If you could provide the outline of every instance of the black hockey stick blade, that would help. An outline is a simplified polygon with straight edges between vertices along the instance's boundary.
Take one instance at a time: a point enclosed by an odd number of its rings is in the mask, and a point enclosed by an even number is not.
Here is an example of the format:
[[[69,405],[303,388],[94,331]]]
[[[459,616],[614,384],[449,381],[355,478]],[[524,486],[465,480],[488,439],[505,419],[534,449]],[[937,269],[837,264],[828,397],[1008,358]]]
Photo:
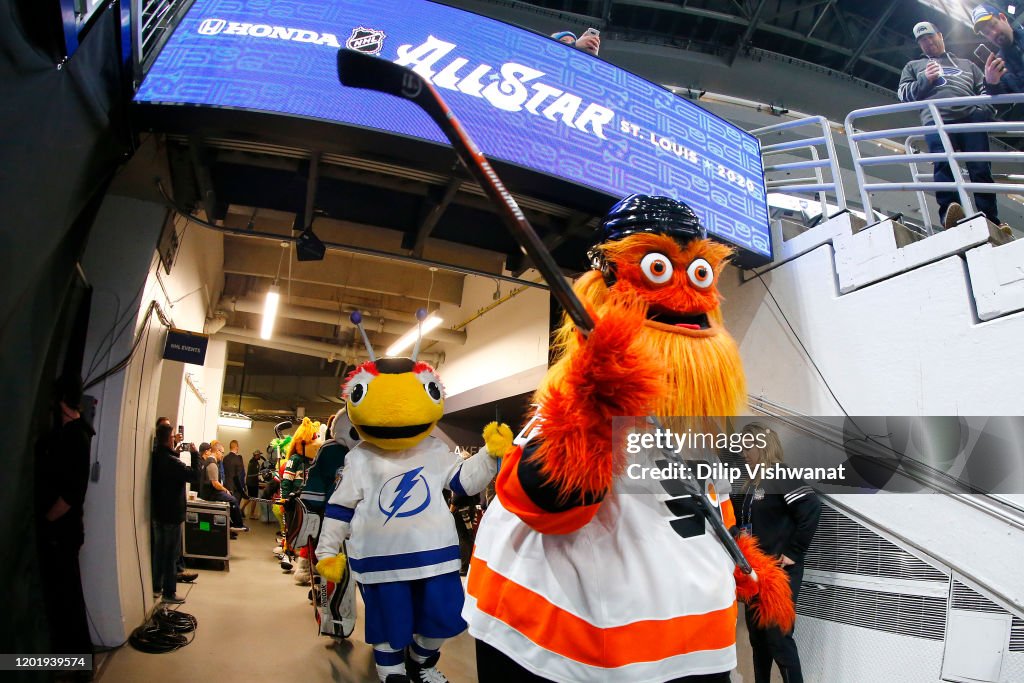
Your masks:
[[[489,163],[466,133],[459,122],[431,83],[415,72],[381,58],[342,48],[338,54],[338,74],[342,85],[378,91],[407,99],[415,103],[429,115],[441,129],[466,167],[499,209],[499,213],[523,252],[530,258],[547,282],[556,299],[584,335],[593,330],[593,320],[564,277],[547,249]]]

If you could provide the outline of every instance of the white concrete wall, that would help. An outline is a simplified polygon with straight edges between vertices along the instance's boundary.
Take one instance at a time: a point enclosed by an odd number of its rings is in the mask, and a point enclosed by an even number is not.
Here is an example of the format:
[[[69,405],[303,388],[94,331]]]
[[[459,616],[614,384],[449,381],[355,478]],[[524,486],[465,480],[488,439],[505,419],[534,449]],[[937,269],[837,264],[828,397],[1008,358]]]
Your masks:
[[[231,440],[238,440],[240,445],[239,451],[247,466],[253,450],[259,448],[266,456],[268,443],[275,438],[274,429],[275,422],[254,422],[251,429],[234,428],[221,426],[217,428],[216,437],[227,447]]]
[[[102,469],[98,480],[90,483],[85,506],[86,541],[81,554],[83,584],[93,628],[94,644],[109,646],[122,644],[130,631],[143,622],[152,603],[149,522],[149,463],[156,417],[166,415],[176,425],[187,412],[213,425],[207,414],[219,407],[225,348],[211,343],[206,368],[190,366],[201,391],[211,400],[196,413],[186,409],[190,392],[184,387],[185,365],[161,359],[166,331],[155,316],[143,319],[151,301],[156,301],[178,328],[202,332],[209,299],[215,301],[221,287],[222,237],[218,234],[192,227],[186,231],[172,273],[164,273],[155,252],[166,210],[160,205],[116,196],[107,197],[95,224],[81,263],[96,291],[85,353],[87,368],[95,356],[94,378],[127,356],[136,337],[142,340],[126,369],[86,391],[99,399],[92,453]],[[123,327],[111,344],[107,331]]]
[[[764,273],[761,279],[729,269],[721,280],[726,324],[740,345],[751,396],[760,396],[804,415],[841,415],[844,410],[852,416],[925,415],[997,416],[1024,414],[1024,369],[1015,357],[1024,336],[1024,312],[1010,312],[988,321],[979,321],[967,263],[973,251],[1015,250],[1015,244],[999,246],[965,244],[961,252],[942,256],[925,253],[930,246],[941,246],[943,235],[883,255],[894,258],[920,254],[919,263],[907,257],[899,262],[906,268],[874,283],[869,281],[842,295],[831,236],[820,245]],[[1002,598],[1005,606],[1024,612],[1024,598],[1017,568],[1024,534],[1007,523],[946,495],[842,495],[835,499],[903,544],[919,549]],[[851,659],[857,672],[874,656],[863,639]],[[855,258],[838,267],[861,267],[867,260]],[[870,257],[869,238],[860,245]],[[830,236],[830,225],[814,228]],[[1005,457],[1019,460],[1019,453],[1007,452]],[[846,677],[839,682],[862,679]]]
[[[534,389],[546,369],[549,344],[549,293],[543,289],[527,288],[518,295],[482,314],[466,326],[467,340],[465,346],[449,346],[446,350],[446,357],[439,370],[449,398],[447,408],[451,410],[513,395]],[[463,322],[494,302],[495,281],[488,278],[468,276],[465,281],[461,314],[453,306],[441,306],[446,327]],[[496,389],[479,399],[462,405],[473,390],[491,386]],[[508,283],[501,283],[502,296],[508,295],[514,287]],[[530,279],[536,276],[530,271],[523,278]]]
[[[1018,313],[982,323],[976,320],[964,258],[956,254],[840,296],[832,246],[827,243],[762,275],[797,334],[793,336],[760,280],[753,279],[740,285],[738,271],[727,271],[722,279],[726,324],[741,346],[750,395],[762,396],[808,415],[839,415],[842,411],[825,386],[825,381],[850,415],[1014,415],[1024,413],[1024,369],[1011,355],[1024,337],[1024,314]],[[818,376],[797,337],[817,364],[825,380]]]

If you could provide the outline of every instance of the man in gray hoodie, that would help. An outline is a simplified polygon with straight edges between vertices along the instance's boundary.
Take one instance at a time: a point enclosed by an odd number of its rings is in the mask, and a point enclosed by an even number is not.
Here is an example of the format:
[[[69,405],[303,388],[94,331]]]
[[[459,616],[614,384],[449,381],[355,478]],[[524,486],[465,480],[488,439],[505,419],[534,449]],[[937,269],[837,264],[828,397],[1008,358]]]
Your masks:
[[[912,31],[925,57],[909,61],[903,69],[898,90],[899,100],[906,102],[988,94],[983,72],[974,63],[946,52],[942,34],[931,22],[919,22]],[[939,113],[944,123],[976,123],[992,121],[992,110],[989,106],[962,105],[940,108]],[[939,208],[939,216],[946,230],[965,218],[956,191],[937,191],[936,198]],[[987,132],[961,132],[948,135],[956,152],[989,152],[989,141]],[[974,196],[977,209],[996,225],[1000,225],[995,194],[977,192]],[[966,162],[966,167],[971,181],[977,183],[992,183],[991,164],[987,161]],[[934,182],[953,182],[953,177],[949,164],[945,161],[934,163]],[[944,151],[939,135],[934,133],[924,136],[930,153],[940,153]],[[922,124],[932,124],[931,114],[925,108],[921,113]]]

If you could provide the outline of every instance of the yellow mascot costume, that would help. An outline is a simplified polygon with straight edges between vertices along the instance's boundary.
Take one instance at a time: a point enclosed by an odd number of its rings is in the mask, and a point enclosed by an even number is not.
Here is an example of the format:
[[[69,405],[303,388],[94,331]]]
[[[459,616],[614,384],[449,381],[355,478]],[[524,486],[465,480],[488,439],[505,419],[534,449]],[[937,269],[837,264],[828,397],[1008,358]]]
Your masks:
[[[345,569],[345,555],[340,554],[345,541],[349,567],[365,604],[365,638],[373,647],[377,672],[382,683],[444,683],[448,681],[436,667],[443,641],[457,635],[467,628],[460,615],[465,594],[459,575],[461,561],[455,522],[441,493],[444,488],[465,496],[483,491],[496,472],[495,459],[510,448],[513,435],[507,426],[490,423],[484,430],[486,448],[464,461],[430,433],[444,413],[443,383],[430,365],[406,358],[382,358],[363,363],[348,377],[343,392],[349,417],[362,441],[348,452],[342,479],[327,503],[316,553],[318,573],[330,581],[338,581]]]

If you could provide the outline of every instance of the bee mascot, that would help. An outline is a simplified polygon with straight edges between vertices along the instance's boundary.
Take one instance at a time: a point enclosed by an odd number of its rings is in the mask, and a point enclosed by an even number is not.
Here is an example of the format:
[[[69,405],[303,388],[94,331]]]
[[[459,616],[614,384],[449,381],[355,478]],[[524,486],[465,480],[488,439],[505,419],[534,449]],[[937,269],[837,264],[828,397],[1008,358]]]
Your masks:
[[[344,540],[348,564],[365,604],[365,639],[372,644],[378,677],[384,683],[440,683],[448,681],[436,667],[443,641],[465,631],[466,625],[460,615],[465,597],[459,573],[461,562],[455,522],[442,495],[443,488],[465,496],[481,492],[496,474],[496,459],[510,448],[513,434],[507,426],[491,423],[483,430],[486,448],[464,461],[437,438],[429,436],[445,410],[442,382],[431,365],[406,358],[382,358],[361,364],[348,376],[343,392],[349,418],[362,441],[347,453],[342,479],[328,501],[316,551],[318,573],[332,583],[340,580],[345,570],[345,554],[340,554]]]
[[[756,606],[759,620],[789,629],[795,617],[786,574],[746,536],[737,539],[755,574],[741,574],[705,520],[686,499],[632,493],[623,448],[613,448],[612,418],[619,416],[730,416],[743,409],[746,386],[736,343],[723,327],[716,282],[731,249],[707,239],[695,213],[686,205],[665,197],[633,195],[614,205],[599,228],[598,244],[590,251],[592,269],[576,282],[575,291],[597,322],[585,339],[567,317],[557,335],[558,357],[535,395],[535,413],[504,460],[496,485],[497,494],[483,518],[472,559],[463,614],[476,641],[478,674],[481,682],[727,682],[736,662],[737,596]],[[700,482],[728,528],[736,525],[731,503],[715,494],[712,482]]]

